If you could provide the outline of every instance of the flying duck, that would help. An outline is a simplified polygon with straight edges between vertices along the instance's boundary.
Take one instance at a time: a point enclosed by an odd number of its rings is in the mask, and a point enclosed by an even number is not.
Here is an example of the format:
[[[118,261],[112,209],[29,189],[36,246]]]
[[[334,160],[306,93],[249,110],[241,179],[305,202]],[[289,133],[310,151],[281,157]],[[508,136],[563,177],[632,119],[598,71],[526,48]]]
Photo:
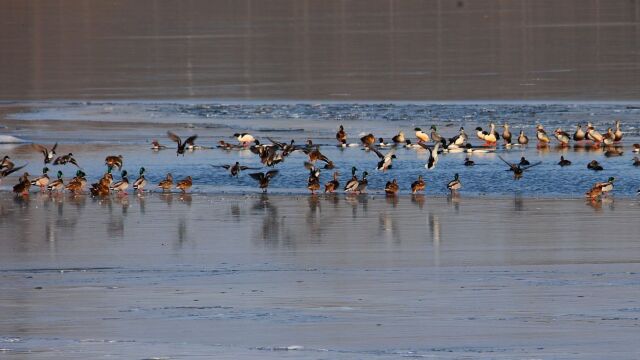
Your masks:
[[[189,137],[188,137],[183,143],[181,138],[177,135],[171,131],[167,131],[167,135],[172,141],[176,142],[177,146],[177,148],[176,152],[177,156],[181,154],[184,155],[185,150],[187,146],[192,146],[194,145],[194,141],[195,141],[199,135],[195,134]]]
[[[116,167],[120,170],[122,168],[123,164],[123,156],[121,155],[113,155],[111,156],[107,156],[105,159],[105,165],[108,167],[112,167],[110,168]]]
[[[239,162],[235,162],[235,164],[231,165],[228,164],[217,166],[223,168],[229,171],[231,176],[236,177],[240,174],[241,171],[252,169],[250,170],[256,170],[259,168],[250,167],[242,165],[239,164]]]
[[[428,147],[425,144],[421,143],[419,144],[429,151],[429,158],[426,164],[425,163],[425,167],[429,170],[433,169],[436,165],[438,161],[438,152],[440,144],[441,143],[436,143],[433,147],[432,149]]]
[[[498,158],[503,161],[503,162],[509,166],[509,169],[506,171],[510,171],[514,173],[514,179],[520,179],[525,171],[533,167],[541,164],[543,162],[538,162],[533,164],[527,165],[521,165],[521,163],[517,164],[513,163],[510,163],[503,158],[499,155],[498,154]],[[527,162],[525,158],[526,163],[528,163],[528,160]],[[522,158],[521,161],[522,163]]]
[[[45,146],[38,144],[34,144],[32,145],[34,149],[42,153],[44,157],[44,164],[47,164],[51,162],[54,158],[56,154],[55,150],[56,150],[58,144],[56,142],[51,149],[52,150],[47,149]]]
[[[396,157],[396,156],[393,149],[383,155],[381,152],[376,149],[372,147],[373,148],[369,148],[377,155],[380,160],[377,165],[377,169],[384,172],[388,169],[392,168],[392,160],[397,158]]]
[[[271,170],[265,173],[259,172],[261,173],[252,173],[248,175],[252,177],[252,178],[258,181],[259,185],[260,188],[263,189],[263,192],[267,192],[267,189],[269,185],[269,181],[278,174],[278,170]]]
[[[73,157],[73,153],[69,153],[66,155],[60,156],[55,159],[53,163],[53,165],[64,165],[68,163],[70,163],[76,166],[76,167],[80,167],[79,166],[77,162]]]

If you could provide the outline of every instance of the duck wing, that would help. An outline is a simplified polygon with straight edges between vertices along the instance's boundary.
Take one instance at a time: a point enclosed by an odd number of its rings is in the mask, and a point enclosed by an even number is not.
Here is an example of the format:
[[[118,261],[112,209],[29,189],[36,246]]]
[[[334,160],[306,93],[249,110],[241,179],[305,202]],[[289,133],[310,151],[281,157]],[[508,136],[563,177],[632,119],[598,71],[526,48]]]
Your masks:
[[[542,164],[542,161],[538,161],[540,162],[537,162],[533,164],[521,167],[522,169],[523,170],[527,170],[535,166]]]
[[[178,144],[178,147],[180,147],[182,143],[181,138],[177,135],[174,133],[170,131],[167,131],[167,135],[169,138],[170,139]]]
[[[250,173],[249,176],[255,180],[260,181],[265,177],[264,173]]]
[[[197,135],[193,135],[187,138],[184,143],[186,144],[193,145],[194,145],[195,140],[197,139],[198,135],[196,134]]]
[[[279,172],[278,170],[271,170],[267,172],[265,176],[268,179],[270,179],[276,176]]]

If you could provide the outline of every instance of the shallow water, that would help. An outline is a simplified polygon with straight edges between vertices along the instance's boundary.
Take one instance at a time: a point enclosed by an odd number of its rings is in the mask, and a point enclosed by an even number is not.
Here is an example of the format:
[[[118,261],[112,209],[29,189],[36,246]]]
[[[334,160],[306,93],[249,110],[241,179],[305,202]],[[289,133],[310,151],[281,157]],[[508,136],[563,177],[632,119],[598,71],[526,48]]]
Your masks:
[[[610,200],[591,205],[580,200],[480,199],[404,196],[394,200],[381,197],[331,197],[171,195],[152,194],[102,199],[34,194],[24,200],[5,193],[0,194],[0,278],[4,288],[0,296],[0,349],[3,358],[74,359],[109,357],[182,359],[214,356],[222,358],[371,359],[418,358],[461,359],[563,358],[568,359],[635,358],[639,353],[634,339],[640,324],[637,289],[640,284],[638,201]]]

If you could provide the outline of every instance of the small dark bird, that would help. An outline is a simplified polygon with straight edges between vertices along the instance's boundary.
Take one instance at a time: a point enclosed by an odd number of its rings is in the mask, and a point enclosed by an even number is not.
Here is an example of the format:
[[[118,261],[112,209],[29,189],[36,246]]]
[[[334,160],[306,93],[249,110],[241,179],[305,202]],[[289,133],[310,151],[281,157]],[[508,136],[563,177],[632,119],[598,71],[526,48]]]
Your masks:
[[[70,163],[76,166],[76,167],[80,167],[79,166],[77,162],[73,157],[73,153],[69,153],[69,154],[61,156],[58,157],[54,160],[53,165],[64,165],[68,163]]]
[[[173,141],[177,143],[177,155],[181,155],[180,154],[184,155],[185,149],[188,146],[194,146],[194,141],[197,139],[198,135],[193,135],[189,137],[183,142],[182,141],[180,137],[174,133],[170,131],[167,131],[167,136]]]
[[[530,163],[525,157],[521,157],[519,164],[521,166],[525,166],[530,165]]]
[[[315,195],[315,191],[319,191],[321,187],[320,182],[320,170],[314,167],[313,166],[310,170],[308,180],[308,184],[307,188],[310,190],[312,195]]]
[[[346,144],[347,139],[347,135],[345,131],[344,130],[343,125],[340,125],[338,132],[336,134],[336,138],[340,146],[341,145]]]
[[[587,164],[587,168],[591,170],[597,171],[601,171],[604,170],[602,166],[595,160],[593,160]]]
[[[475,162],[468,157],[466,157],[464,162],[464,166],[474,166],[475,164]]]
[[[220,167],[225,169],[229,171],[232,177],[233,176],[238,176],[241,171],[248,170],[248,169],[255,170],[259,168],[254,168],[246,166],[240,165],[239,162],[235,162],[235,164],[231,165],[227,164],[218,166],[212,165],[212,166],[216,167]]]
[[[517,164],[513,163],[510,163],[504,159],[500,156],[498,156],[500,160],[501,160],[510,167],[507,171],[511,171],[514,173],[514,177],[516,180],[522,177],[523,173],[530,168],[541,164],[543,162],[538,162],[534,164],[526,165],[521,165],[521,163]]]
[[[633,159],[633,166],[637,166],[636,167],[640,166],[640,157],[639,159],[636,155]]]
[[[562,167],[571,165],[571,161],[568,160],[563,157],[565,156],[561,156],[560,161],[559,160],[558,165],[560,165]]]
[[[264,190],[262,191],[267,193],[267,189],[269,185],[269,181],[279,173],[279,171],[277,170],[271,170],[265,173],[252,173],[248,175],[259,182],[259,187]]]

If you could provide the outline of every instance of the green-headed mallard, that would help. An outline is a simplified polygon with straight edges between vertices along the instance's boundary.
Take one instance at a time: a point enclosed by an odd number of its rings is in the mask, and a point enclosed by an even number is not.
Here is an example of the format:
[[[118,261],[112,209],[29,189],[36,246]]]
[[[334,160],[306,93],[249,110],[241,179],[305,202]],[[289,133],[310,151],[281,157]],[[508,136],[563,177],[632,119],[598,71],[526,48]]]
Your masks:
[[[605,182],[599,182],[595,184],[590,190],[585,193],[586,196],[591,199],[595,199],[607,194],[609,192],[613,190],[615,178],[611,177]]]
[[[63,175],[62,171],[58,171],[57,174],[57,179],[53,181],[48,184],[47,189],[50,191],[60,191],[64,189],[64,184]]]
[[[111,189],[122,194],[124,194],[126,190],[129,186],[128,174],[126,170],[121,171],[121,180],[116,182],[111,185]]]
[[[357,193],[360,194],[366,192],[366,189],[368,185],[368,178],[367,180],[368,172],[366,171],[364,171],[362,175],[362,179],[359,180],[358,183],[356,190]]]
[[[462,186],[462,184],[460,180],[459,179],[459,174],[455,172],[454,179],[447,184],[447,188],[453,193],[458,191]]]
[[[32,181],[31,184],[32,185],[40,187],[41,191],[44,191],[50,181],[50,179],[47,173],[48,173],[49,169],[48,167],[44,167],[42,171],[42,175]]]
[[[146,187],[147,181],[145,177],[144,174],[146,170],[144,167],[141,167],[139,171],[139,176],[135,181],[133,185],[133,189],[140,192],[141,194],[144,190],[145,185]]]
[[[355,192],[358,186],[359,181],[357,176],[356,173],[357,169],[356,167],[352,167],[352,178],[345,184],[344,191],[347,192]]]

